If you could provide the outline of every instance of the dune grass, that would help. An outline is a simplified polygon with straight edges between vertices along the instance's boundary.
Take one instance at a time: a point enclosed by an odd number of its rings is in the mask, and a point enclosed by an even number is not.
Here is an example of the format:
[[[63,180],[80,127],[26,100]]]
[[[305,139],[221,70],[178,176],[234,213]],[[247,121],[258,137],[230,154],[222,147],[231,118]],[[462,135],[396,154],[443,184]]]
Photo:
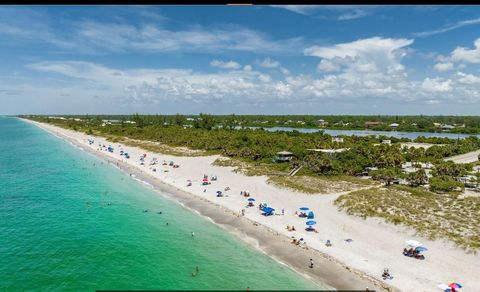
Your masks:
[[[379,217],[396,225],[400,224],[414,228],[418,233],[431,239],[441,238],[450,240],[467,251],[476,253],[480,248],[480,197],[461,197],[454,193],[444,194],[439,195],[422,188],[415,188],[404,186],[392,186],[384,188],[373,188],[356,191],[339,197],[335,202],[339,209],[344,210],[349,214],[364,217]]]

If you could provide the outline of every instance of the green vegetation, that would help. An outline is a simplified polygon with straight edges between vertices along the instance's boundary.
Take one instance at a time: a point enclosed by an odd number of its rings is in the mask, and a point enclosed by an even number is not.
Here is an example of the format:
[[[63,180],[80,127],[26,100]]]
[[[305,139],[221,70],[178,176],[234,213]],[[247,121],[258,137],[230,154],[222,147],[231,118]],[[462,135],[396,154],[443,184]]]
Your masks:
[[[386,188],[372,188],[353,192],[339,197],[334,203],[341,209],[345,210],[348,214],[360,216],[364,218],[371,217],[380,217],[391,223],[404,225],[412,227],[420,234],[432,239],[439,238],[448,238],[459,246],[469,251],[477,251],[480,247],[480,197],[473,197],[459,198],[457,194],[448,193],[441,195],[435,194],[422,188],[415,188],[404,186],[391,186]]]

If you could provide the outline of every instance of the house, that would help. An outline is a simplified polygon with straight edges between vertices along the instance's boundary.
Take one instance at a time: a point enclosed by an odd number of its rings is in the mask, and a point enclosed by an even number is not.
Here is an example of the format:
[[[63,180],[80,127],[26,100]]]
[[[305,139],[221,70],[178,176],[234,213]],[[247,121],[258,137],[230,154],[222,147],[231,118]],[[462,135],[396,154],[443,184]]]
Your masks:
[[[338,137],[332,137],[332,142],[341,143],[345,142],[344,141],[344,138]]]
[[[277,152],[277,154],[273,161],[278,163],[279,162],[289,162],[293,157],[293,153],[286,151],[279,151],[281,152]]]
[[[434,127],[439,128],[441,127],[441,124],[439,123],[434,123],[436,122],[433,123]]]
[[[317,120],[318,124],[320,127],[324,127],[328,126],[329,123],[322,119],[318,119],[320,120]]]
[[[377,126],[383,125],[383,122],[377,121],[367,121],[369,122],[365,122],[365,124],[364,124],[366,128],[376,127]]]
[[[382,140],[382,144],[385,144],[390,145],[391,144],[391,140]]]
[[[454,129],[456,127],[451,125],[445,124],[441,126],[441,129],[445,131]]]
[[[393,123],[389,125],[389,127],[395,129],[399,127],[399,124],[397,123]]]

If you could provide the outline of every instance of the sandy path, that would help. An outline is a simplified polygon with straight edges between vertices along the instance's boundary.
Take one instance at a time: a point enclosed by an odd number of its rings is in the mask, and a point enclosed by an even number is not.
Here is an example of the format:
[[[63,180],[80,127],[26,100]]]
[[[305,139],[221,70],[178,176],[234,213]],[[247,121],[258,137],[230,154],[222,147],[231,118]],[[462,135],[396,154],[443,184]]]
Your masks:
[[[480,272],[480,255],[470,255],[448,243],[440,241],[433,241],[417,236],[409,229],[388,224],[378,219],[369,219],[365,220],[339,212],[332,203],[339,194],[310,195],[279,188],[267,183],[267,178],[262,176],[250,177],[235,173],[231,167],[221,167],[210,165],[220,156],[194,157],[178,157],[152,153],[136,148],[113,144],[116,152],[98,151],[137,170],[141,170],[159,180],[203,199],[219,205],[238,214],[242,208],[246,209],[246,219],[256,221],[282,235],[289,236],[303,237],[309,247],[327,255],[356,271],[360,271],[384,283],[403,291],[439,291],[437,284],[455,281],[464,284],[464,291],[480,291],[477,279]],[[99,142],[106,145],[112,144],[100,137],[95,137],[41,123],[42,128],[65,135],[85,147],[96,150]],[[245,208],[246,199],[238,194],[243,190],[248,190],[257,199],[256,203],[265,202],[276,209],[279,215],[284,208],[285,215],[263,217],[257,208]],[[405,257],[401,254],[406,239],[416,239],[427,245],[429,249],[426,253],[426,260],[421,261]],[[307,232],[303,230],[306,220],[293,215],[302,206],[310,207],[315,213],[316,227],[320,233]],[[173,160],[181,167],[176,169],[160,165],[155,166],[157,171],[153,172],[148,166],[139,166],[139,156],[147,152],[147,165],[151,157],[157,157],[160,162]],[[216,174],[219,180],[205,187],[200,184],[203,174]],[[394,279],[384,281],[380,277],[384,267],[389,267]],[[217,198],[214,193],[218,190],[223,190],[227,186],[231,188],[226,197]],[[131,159],[122,159],[118,153],[121,148],[129,152]],[[295,225],[297,232],[289,232],[284,228],[288,225]],[[87,142],[87,138],[93,138],[96,142],[90,147]],[[332,248],[323,245],[328,238],[333,244]],[[187,188],[187,179],[192,179],[193,185]],[[288,262],[295,268],[300,263]],[[354,239],[351,243],[344,242],[348,238]],[[366,288],[356,285],[356,289]]]
[[[475,162],[479,160],[478,158],[480,154],[480,150],[476,150],[478,151],[474,151],[460,155],[450,157],[443,159],[446,161],[452,161],[456,163],[470,163]]]

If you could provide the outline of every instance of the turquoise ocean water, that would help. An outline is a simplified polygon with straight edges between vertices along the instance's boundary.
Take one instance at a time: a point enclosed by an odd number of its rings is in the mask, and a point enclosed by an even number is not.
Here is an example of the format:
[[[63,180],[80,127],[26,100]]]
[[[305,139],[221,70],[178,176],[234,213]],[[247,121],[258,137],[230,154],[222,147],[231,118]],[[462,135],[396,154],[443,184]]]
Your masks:
[[[234,237],[202,217],[161,196],[156,192],[130,179],[128,175],[34,126],[14,118],[0,117],[0,291],[19,291],[30,290],[47,291],[58,290],[77,291],[101,289],[242,289],[312,289],[316,286],[291,270],[256,250],[240,242]],[[197,264],[201,270],[195,278],[191,276]],[[148,213],[141,212],[148,208]]]

